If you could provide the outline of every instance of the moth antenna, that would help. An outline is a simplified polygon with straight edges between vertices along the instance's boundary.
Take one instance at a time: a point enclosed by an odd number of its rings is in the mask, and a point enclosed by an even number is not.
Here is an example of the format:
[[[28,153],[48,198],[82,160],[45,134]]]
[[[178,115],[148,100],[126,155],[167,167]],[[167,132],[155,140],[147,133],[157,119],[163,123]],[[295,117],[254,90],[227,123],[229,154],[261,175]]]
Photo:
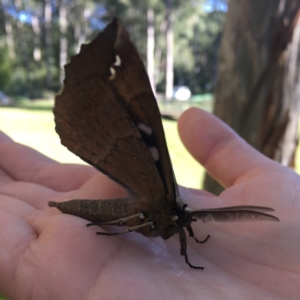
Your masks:
[[[257,220],[261,221],[265,220],[270,221],[274,221],[279,222],[278,218],[272,215],[257,211],[245,208],[247,209],[225,209],[227,210],[222,209],[218,210],[219,209],[205,209],[191,212],[191,216],[195,218],[200,219],[204,222],[208,222],[212,221],[219,222],[224,222],[257,221]]]
[[[119,235],[131,232],[136,231],[141,228],[149,226],[152,228],[154,226],[153,222],[148,222],[137,226],[131,227],[130,226],[127,230],[120,232],[111,233],[103,232],[97,232],[97,235],[101,235],[112,236]]]
[[[205,239],[201,241],[196,238],[193,231],[192,227],[189,225],[187,226],[186,227],[186,228],[188,232],[190,237],[191,237],[198,243],[202,244],[206,242],[207,242],[207,241],[210,237],[210,235],[207,235]]]

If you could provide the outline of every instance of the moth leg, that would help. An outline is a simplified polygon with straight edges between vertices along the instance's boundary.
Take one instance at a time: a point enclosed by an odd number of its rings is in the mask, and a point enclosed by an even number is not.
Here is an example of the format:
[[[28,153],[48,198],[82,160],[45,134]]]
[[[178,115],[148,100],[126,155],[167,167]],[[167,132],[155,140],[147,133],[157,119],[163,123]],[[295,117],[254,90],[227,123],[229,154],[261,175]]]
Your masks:
[[[199,269],[203,270],[205,268],[203,267],[198,267],[191,264],[188,259],[187,252],[187,243],[186,236],[185,232],[183,228],[181,228],[179,232],[180,248],[180,254],[185,257],[185,261],[191,268],[195,269]]]
[[[139,217],[140,219],[144,219],[144,217],[143,213],[138,213],[127,217],[121,218],[120,219],[108,222],[101,223],[95,222],[87,224],[87,227],[92,226],[112,225],[116,225],[121,226],[128,221],[134,218]]]
[[[189,234],[189,236],[193,238],[197,243],[201,243],[202,244],[206,242],[210,237],[210,235],[207,235],[205,239],[201,241],[198,240],[194,235],[194,233],[192,228],[189,224],[187,227],[186,225],[186,228]]]
[[[149,226],[152,227],[154,226],[153,222],[149,222],[136,226],[127,228],[127,230],[120,232],[111,233],[103,232],[97,232],[97,235],[102,235],[111,236],[118,235],[131,232],[136,231],[141,228]]]

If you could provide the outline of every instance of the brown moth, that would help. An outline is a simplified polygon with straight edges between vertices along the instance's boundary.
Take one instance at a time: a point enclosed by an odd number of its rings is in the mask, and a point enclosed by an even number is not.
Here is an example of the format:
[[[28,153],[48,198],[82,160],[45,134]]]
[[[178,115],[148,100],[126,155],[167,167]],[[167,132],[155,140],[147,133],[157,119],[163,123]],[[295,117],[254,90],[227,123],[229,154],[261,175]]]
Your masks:
[[[280,221],[276,217],[266,213],[274,210],[268,207],[248,206],[237,206],[212,209],[203,209],[192,211],[181,199],[173,172],[169,154],[167,148],[159,110],[143,64],[121,21],[116,18],[89,44],[81,46],[80,53],[72,58],[70,63],[65,66],[66,75],[62,92],[56,96],[54,112],[57,133],[59,134],[62,144],[79,157],[124,187],[128,192],[128,198],[97,200],[72,200],[59,203],[49,201],[49,206],[58,208],[61,212],[81,217],[90,221],[92,225],[107,225],[126,226],[127,230],[116,233],[98,232],[103,235],[115,235],[135,231],[147,237],[161,237],[166,240],[178,232],[180,239],[181,253],[185,258],[186,263],[192,268],[203,269],[192,265],[188,260],[185,228],[190,236],[199,244],[208,240],[199,241],[194,235],[191,224],[199,219],[205,222],[211,221],[220,222],[251,221],[257,220]]]

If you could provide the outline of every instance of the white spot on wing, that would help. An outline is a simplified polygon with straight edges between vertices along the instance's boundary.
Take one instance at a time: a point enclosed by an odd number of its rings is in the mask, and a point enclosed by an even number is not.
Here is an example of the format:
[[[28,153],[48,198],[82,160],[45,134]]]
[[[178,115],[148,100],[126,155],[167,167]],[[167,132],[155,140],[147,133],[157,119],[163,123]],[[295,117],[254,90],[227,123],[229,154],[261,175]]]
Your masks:
[[[139,216],[139,217],[142,221],[145,217],[143,213],[142,212]]]
[[[157,148],[155,147],[149,147],[150,152],[155,162],[157,162],[159,159],[159,153]]]
[[[187,206],[184,208],[184,211],[189,212],[193,211]]]
[[[116,76],[116,72],[114,68],[112,67],[110,67],[111,77],[110,75],[109,80],[113,80]]]
[[[153,131],[152,128],[147,125],[143,123],[138,123],[137,126],[139,129],[148,135],[152,135]]]
[[[116,55],[115,59],[116,59],[114,63],[115,66],[121,66],[121,60],[119,56],[120,55]]]

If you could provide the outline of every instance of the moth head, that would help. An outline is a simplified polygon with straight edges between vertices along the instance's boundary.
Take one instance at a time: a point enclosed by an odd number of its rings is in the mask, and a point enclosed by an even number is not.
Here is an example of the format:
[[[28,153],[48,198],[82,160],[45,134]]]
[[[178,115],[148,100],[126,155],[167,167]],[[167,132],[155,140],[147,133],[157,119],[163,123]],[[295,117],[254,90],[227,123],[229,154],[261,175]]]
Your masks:
[[[188,206],[187,204],[182,204],[182,205],[178,211],[177,215],[178,217],[177,222],[176,220],[177,225],[181,228],[189,226],[192,222],[196,222],[197,221],[196,219],[192,217],[192,211]]]

